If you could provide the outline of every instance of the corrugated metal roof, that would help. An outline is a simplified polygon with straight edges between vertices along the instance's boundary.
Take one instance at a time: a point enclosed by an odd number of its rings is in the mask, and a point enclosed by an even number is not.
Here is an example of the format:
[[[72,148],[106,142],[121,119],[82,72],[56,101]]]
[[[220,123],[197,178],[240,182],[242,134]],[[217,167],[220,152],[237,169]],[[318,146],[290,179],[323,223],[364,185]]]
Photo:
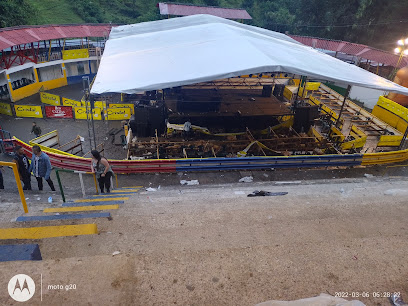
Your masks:
[[[83,24],[79,25],[54,25],[32,26],[24,26],[0,29],[0,50],[8,48],[12,46],[31,43],[44,40],[71,38],[94,37],[104,37],[109,35],[112,25],[110,24]]]
[[[253,19],[245,9],[233,9],[216,7],[206,6],[197,6],[185,4],[165,3],[158,3],[159,10],[161,15],[167,15],[186,16],[200,14],[207,14],[228,19]]]
[[[343,41],[334,40],[319,38],[304,36],[293,35],[289,35],[290,37],[303,44],[316,48],[327,50],[340,52],[360,57],[364,59],[391,66],[396,66],[399,59],[399,55],[389,52],[377,49],[361,44],[359,44]],[[398,67],[402,67],[408,64],[408,59],[407,61],[404,57]]]

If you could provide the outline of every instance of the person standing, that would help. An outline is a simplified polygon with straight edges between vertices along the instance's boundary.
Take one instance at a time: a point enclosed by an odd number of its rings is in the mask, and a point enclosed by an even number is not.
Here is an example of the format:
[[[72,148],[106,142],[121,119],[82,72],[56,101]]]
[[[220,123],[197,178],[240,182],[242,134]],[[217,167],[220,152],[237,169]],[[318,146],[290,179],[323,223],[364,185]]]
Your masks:
[[[4,171],[3,168],[3,166],[0,166],[0,189],[4,189],[4,185],[2,172]]]
[[[192,126],[191,122],[189,121],[191,120],[188,120],[184,123],[183,128],[183,137],[186,141],[189,137],[191,132]]]
[[[23,185],[23,190],[32,190],[31,185],[31,176],[29,170],[30,166],[28,157],[25,155],[22,146],[16,146],[15,149],[14,161],[17,165],[18,170],[20,177],[20,178],[23,182],[24,186]]]
[[[41,134],[42,132],[40,127],[38,126],[37,126],[36,122],[33,122],[33,124],[32,129],[30,134],[34,133],[34,134],[36,137],[37,139]]]
[[[51,164],[48,155],[41,151],[41,149],[37,144],[32,147],[33,151],[31,163],[29,170],[30,174],[32,171],[36,178],[38,185],[39,190],[43,190],[43,183],[42,179],[45,178],[52,191],[56,191],[54,185],[50,177],[51,171]]]
[[[97,150],[92,150],[91,152],[92,156],[91,167],[91,171],[96,174],[96,176],[98,180],[101,193],[104,193],[104,188],[106,187],[107,194],[108,193],[110,193],[110,179],[113,174],[112,168],[109,164],[108,160],[104,157],[103,158]]]

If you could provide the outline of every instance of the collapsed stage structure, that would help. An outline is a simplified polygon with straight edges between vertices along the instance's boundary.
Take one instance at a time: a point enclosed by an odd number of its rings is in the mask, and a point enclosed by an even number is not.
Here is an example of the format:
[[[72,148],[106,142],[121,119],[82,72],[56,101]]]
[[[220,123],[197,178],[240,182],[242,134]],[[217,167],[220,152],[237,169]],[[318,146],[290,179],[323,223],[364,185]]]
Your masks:
[[[349,91],[352,85],[408,95],[408,89],[353,65],[348,64],[300,43],[283,34],[208,15],[195,15],[186,17],[116,27],[112,29],[90,95],[91,102],[103,100],[113,102],[118,99],[135,105],[134,114],[129,123],[130,129],[128,136],[128,159],[216,157],[273,156],[337,154],[394,150],[400,146],[406,136],[401,128],[383,121],[325,85],[322,81],[330,81],[346,85]]]

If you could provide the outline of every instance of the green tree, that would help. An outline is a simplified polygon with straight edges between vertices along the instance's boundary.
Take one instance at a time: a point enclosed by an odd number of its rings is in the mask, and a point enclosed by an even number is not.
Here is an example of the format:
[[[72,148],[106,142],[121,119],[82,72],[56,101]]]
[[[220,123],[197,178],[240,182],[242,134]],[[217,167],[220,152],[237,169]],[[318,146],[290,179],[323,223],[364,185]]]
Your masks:
[[[36,11],[30,6],[28,2],[24,0],[0,0],[0,27],[7,27],[23,25],[28,24],[35,20]]]

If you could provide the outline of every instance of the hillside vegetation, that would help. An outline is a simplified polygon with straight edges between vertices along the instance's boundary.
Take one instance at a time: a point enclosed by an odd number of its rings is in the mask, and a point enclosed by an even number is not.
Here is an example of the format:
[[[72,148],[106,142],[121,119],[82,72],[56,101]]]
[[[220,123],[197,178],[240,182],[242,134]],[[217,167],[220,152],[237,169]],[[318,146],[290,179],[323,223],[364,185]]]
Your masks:
[[[340,1],[330,0],[210,0],[194,0],[183,2],[190,4],[204,5],[246,9],[254,19],[247,23],[276,31],[283,32],[287,31],[294,34],[322,37],[366,44],[390,51],[394,49],[396,40],[408,34],[408,0],[344,0]],[[0,0],[0,27],[6,27],[27,24],[99,23],[106,22],[125,24],[156,20],[164,17],[160,16],[156,5],[158,0]]]

